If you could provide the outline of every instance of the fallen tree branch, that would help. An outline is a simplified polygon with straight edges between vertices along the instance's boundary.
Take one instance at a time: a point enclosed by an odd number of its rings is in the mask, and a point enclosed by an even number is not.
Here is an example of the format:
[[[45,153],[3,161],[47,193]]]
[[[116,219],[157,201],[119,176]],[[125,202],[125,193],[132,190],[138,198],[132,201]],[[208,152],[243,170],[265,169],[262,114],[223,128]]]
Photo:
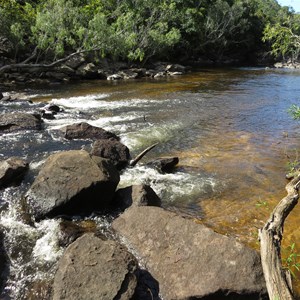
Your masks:
[[[22,69],[39,68],[45,68],[45,69],[54,67],[65,62],[71,58],[80,54],[96,51],[100,50],[102,48],[93,48],[95,49],[87,50],[79,50],[65,57],[48,64],[36,64],[38,63],[32,64],[28,63],[28,61],[32,59],[36,54],[35,53],[23,62],[21,63],[12,64],[6,65],[0,68],[0,74],[10,70],[13,69]]]
[[[144,150],[139,154],[137,155],[135,159],[132,160],[129,164],[129,166],[134,167],[145,155],[155,147],[159,144],[157,143],[154,144]]]
[[[260,251],[263,271],[270,300],[292,300],[294,299],[291,281],[291,275],[289,271],[282,268],[281,257],[281,243],[283,235],[284,223],[285,220],[298,202],[299,197],[300,177],[300,173],[298,173],[293,180],[286,185],[287,196],[282,199],[273,211],[264,226],[259,232],[260,243],[261,247]]]

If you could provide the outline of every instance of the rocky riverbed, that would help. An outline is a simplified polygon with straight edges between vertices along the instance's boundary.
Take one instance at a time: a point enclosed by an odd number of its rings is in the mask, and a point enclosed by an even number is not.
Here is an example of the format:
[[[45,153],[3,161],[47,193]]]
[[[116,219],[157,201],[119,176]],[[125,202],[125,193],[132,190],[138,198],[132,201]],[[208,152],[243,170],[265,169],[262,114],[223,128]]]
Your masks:
[[[55,220],[59,224],[56,230],[60,252],[52,264],[48,278],[34,279],[18,293],[18,299],[188,299],[266,299],[266,290],[258,253],[246,247],[232,238],[218,234],[206,227],[195,217],[179,215],[163,208],[164,203],[149,185],[135,185],[124,188],[117,188],[123,170],[130,167],[131,156],[129,150],[113,132],[82,122],[60,128],[55,136],[65,140],[84,141],[80,150],[77,145],[72,149],[57,151],[48,155],[41,164],[34,168],[32,163],[21,157],[10,157],[2,160],[0,164],[0,186],[3,194],[8,189],[15,189],[14,204],[18,202],[20,221],[29,231],[39,227],[44,222]],[[44,104],[35,112],[9,112],[0,114],[0,135],[25,132],[32,135],[45,130],[44,120],[61,113],[62,108]],[[6,229],[1,227],[1,258],[0,271],[2,275],[2,297],[14,297],[12,279],[13,267],[11,263],[17,253],[13,253]],[[162,172],[176,172],[177,158],[157,158],[148,165]],[[94,217],[105,218],[107,225],[99,230]],[[1,207],[2,224],[9,208]],[[31,105],[25,98],[23,105]],[[32,269],[31,274],[40,271]],[[9,100],[17,103],[20,99]],[[33,255],[28,248],[28,256]]]

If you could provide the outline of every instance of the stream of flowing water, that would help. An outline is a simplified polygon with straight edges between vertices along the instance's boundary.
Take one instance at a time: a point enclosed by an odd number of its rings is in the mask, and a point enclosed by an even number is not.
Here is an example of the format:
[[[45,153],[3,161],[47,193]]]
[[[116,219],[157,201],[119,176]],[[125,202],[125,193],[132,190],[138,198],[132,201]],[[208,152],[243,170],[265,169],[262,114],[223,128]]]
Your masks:
[[[55,263],[64,251],[58,242],[59,220],[45,220],[32,227],[24,222],[19,212],[20,200],[47,157],[54,152],[73,149],[90,149],[91,141],[71,141],[63,139],[58,133],[60,128],[66,125],[83,121],[116,133],[129,148],[133,157],[143,149],[154,143],[160,143],[143,159],[143,163],[162,156],[179,156],[180,163],[173,174],[160,174],[155,170],[142,164],[127,170],[121,176],[120,187],[138,183],[149,183],[162,199],[163,207],[191,215],[218,232],[236,237],[240,241],[258,249],[257,231],[267,219],[272,209],[285,194],[287,164],[299,159],[300,133],[300,123],[292,119],[287,112],[291,105],[300,103],[300,70],[270,70],[249,68],[204,70],[172,78],[115,82],[97,81],[88,81],[59,85],[20,87],[17,92],[22,92],[32,99],[32,103],[18,102],[0,103],[0,113],[15,111],[35,112],[47,103],[57,104],[64,110],[53,120],[45,120],[44,131],[6,134],[0,136],[0,159],[16,156],[25,157],[30,163],[30,172],[20,187],[13,187],[0,191],[0,223],[5,235],[5,245],[10,261],[10,273],[2,299],[47,299],[47,290],[38,287],[40,283],[51,279],[55,270]],[[283,245],[284,250],[293,242],[300,253],[300,208],[298,205],[287,219]],[[92,217],[101,231],[110,226],[104,217]]]

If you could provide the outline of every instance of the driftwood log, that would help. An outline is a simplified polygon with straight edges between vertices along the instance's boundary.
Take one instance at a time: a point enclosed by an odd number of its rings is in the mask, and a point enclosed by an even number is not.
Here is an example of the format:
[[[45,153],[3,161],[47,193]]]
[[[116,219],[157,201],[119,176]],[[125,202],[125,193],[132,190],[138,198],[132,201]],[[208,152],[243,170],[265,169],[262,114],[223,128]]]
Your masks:
[[[135,159],[132,160],[129,164],[129,166],[134,167],[145,155],[155,147],[159,144],[157,143],[155,143],[144,150],[139,154],[137,155]]]
[[[260,244],[261,248],[260,250],[263,270],[267,288],[270,300],[292,300],[294,298],[291,280],[291,275],[289,271],[283,269],[281,259],[281,243],[283,235],[284,223],[285,220],[298,202],[299,197],[300,177],[300,172],[286,186],[287,196],[283,198],[275,208],[265,225],[259,232]]]

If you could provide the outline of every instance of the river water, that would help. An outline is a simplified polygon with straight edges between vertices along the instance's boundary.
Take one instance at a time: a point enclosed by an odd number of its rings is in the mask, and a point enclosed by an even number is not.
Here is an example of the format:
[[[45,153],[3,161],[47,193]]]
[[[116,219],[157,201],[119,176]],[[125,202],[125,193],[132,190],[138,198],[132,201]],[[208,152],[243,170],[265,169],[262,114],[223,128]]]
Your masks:
[[[0,136],[0,160],[16,155],[26,157],[30,163],[31,171],[20,188],[8,188],[0,192],[1,217],[0,222],[5,234],[5,243],[11,263],[10,274],[2,299],[46,299],[49,292],[42,283],[52,279],[56,262],[63,252],[58,240],[59,232],[59,220],[46,220],[31,226],[25,224],[19,210],[19,200],[27,189],[46,158],[53,152],[72,149],[90,149],[91,141],[65,141],[58,130],[68,124],[83,121],[116,133],[129,148],[133,157],[143,149],[154,143],[160,143],[141,161],[146,162],[161,156],[178,156],[181,162],[173,174],[161,174],[141,163],[136,167],[125,171],[121,177],[120,187],[142,182],[150,184],[161,197],[164,207],[192,216],[218,232],[234,237],[258,250],[257,233],[274,207],[285,194],[287,165],[300,158],[300,124],[287,113],[291,105],[300,103],[300,71],[245,68],[234,69],[203,70],[172,78],[115,82],[97,81],[85,81],[80,83],[37,87],[20,87],[17,92],[23,92],[34,102],[30,105],[22,103],[8,103],[0,106],[1,112],[18,111],[36,111],[49,102],[59,105],[64,111],[58,114],[55,120],[45,120],[45,129],[41,132],[15,133]],[[300,253],[300,206],[293,211],[286,222],[283,245],[283,256],[289,256],[288,246],[294,243]],[[109,226],[104,217],[92,217],[95,223],[102,231]]]

